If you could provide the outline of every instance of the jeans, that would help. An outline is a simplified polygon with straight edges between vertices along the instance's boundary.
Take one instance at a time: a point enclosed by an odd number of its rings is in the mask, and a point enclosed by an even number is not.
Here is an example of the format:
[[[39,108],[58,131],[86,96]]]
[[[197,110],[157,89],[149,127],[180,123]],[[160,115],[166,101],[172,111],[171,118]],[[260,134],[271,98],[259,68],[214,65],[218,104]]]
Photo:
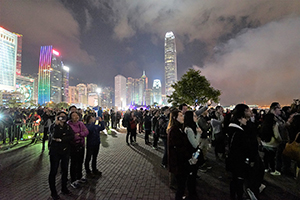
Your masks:
[[[92,147],[87,147],[86,157],[85,162],[85,169],[87,173],[90,173],[91,171],[89,167],[89,164],[92,157],[92,168],[93,172],[97,171],[97,167],[96,166],[97,162],[97,158],[99,151],[100,147],[100,143],[99,145],[91,146]]]

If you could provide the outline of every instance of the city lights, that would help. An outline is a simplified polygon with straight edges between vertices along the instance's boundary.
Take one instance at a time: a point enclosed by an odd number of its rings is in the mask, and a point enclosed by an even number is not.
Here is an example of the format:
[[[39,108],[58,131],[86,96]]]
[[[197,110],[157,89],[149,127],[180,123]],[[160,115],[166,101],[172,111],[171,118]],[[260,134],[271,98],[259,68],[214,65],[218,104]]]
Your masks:
[[[54,55],[59,56],[61,54],[59,52],[53,49],[52,52]]]

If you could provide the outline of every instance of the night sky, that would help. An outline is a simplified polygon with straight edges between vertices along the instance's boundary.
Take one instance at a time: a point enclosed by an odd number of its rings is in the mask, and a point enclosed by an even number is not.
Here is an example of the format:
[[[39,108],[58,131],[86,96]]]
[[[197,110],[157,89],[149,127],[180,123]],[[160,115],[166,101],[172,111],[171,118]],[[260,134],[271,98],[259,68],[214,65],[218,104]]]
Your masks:
[[[152,86],[153,80],[157,78],[162,80],[164,87],[164,36],[167,31],[173,31],[176,37],[178,70],[178,77],[182,76],[189,68],[199,69],[207,78],[215,88],[221,90],[221,105],[228,105],[244,102],[251,104],[270,105],[272,101],[278,101],[282,104],[290,104],[294,98],[300,98],[300,0],[254,0],[250,1],[232,0],[215,0],[205,1],[187,0],[183,1],[173,0],[72,0],[0,0],[0,25],[6,29],[23,35],[22,73],[38,73],[39,52],[42,45],[51,45],[60,52],[66,65],[70,67],[70,85],[75,85],[79,83],[95,83],[102,87],[109,86],[114,87],[114,76],[120,74],[126,77],[140,78],[144,69],[149,79],[149,86]]]

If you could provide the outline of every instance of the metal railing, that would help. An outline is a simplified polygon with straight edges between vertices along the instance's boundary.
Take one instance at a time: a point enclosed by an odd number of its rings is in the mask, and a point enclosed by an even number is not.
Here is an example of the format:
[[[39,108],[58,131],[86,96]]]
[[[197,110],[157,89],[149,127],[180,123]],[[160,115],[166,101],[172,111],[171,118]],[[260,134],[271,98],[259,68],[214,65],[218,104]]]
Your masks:
[[[2,124],[0,126],[0,146],[14,144],[20,143],[18,142],[22,141],[35,139],[39,136],[44,133],[40,133],[39,128],[40,130],[40,125],[35,123],[36,122],[29,122],[25,123],[20,123],[8,126],[6,126]]]

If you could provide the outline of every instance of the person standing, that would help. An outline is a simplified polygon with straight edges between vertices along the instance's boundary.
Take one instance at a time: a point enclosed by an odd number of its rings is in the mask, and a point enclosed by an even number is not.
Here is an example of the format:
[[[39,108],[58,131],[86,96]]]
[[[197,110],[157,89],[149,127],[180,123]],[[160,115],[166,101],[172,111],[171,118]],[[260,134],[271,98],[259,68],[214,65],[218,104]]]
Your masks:
[[[168,148],[167,143],[167,129],[169,121],[169,116],[170,112],[169,107],[166,106],[162,108],[162,114],[159,119],[158,122],[158,129],[159,135],[163,142],[164,146],[164,152],[161,165],[162,168],[167,168],[167,162],[168,158],[167,151]]]
[[[230,135],[229,151],[227,163],[227,168],[232,174],[232,179],[230,185],[230,195],[231,199],[235,199],[242,200],[244,191],[243,187],[244,187],[245,180],[248,176],[250,167],[254,165],[255,158],[255,154],[253,154],[251,144],[251,135],[245,131],[246,126],[248,120],[245,111],[249,110],[248,106],[244,104],[238,104],[233,111],[231,122],[228,127],[228,131]]]
[[[71,144],[71,163],[70,168],[71,182],[71,186],[76,189],[81,185],[78,183],[82,183],[86,182],[86,179],[82,178],[82,167],[84,158],[85,144],[85,138],[89,133],[88,129],[86,127],[81,120],[80,122],[79,119],[79,113],[75,112],[71,112],[73,113],[70,113],[71,120],[67,122],[70,126],[72,129],[74,133],[74,139]]]
[[[175,175],[177,184],[177,188],[175,196],[175,200],[182,200],[183,198],[186,186],[186,182],[188,177],[189,171],[190,166],[188,161],[192,156],[188,148],[192,148],[187,136],[183,131],[184,115],[178,110],[174,110],[170,115],[170,122],[167,129],[168,135],[167,133],[168,149],[168,168],[169,172]]]
[[[102,175],[102,172],[99,171],[96,166],[97,162],[97,157],[99,152],[101,140],[100,142],[100,131],[104,130],[105,126],[104,122],[101,117],[98,117],[98,125],[95,124],[96,118],[92,115],[88,115],[87,118],[87,122],[86,126],[89,132],[88,136],[87,137],[87,143],[86,150],[87,148],[85,163],[85,168],[87,176],[92,176],[89,164],[92,157],[92,171],[94,175]]]
[[[130,128],[130,143],[132,144],[136,144],[137,124],[138,122],[136,117],[135,116],[133,111],[132,110],[131,115],[129,121],[129,125],[128,125]],[[128,136],[126,136],[127,143],[128,145]]]
[[[50,108],[46,108],[45,111],[45,112],[42,117],[42,121],[44,126],[43,136],[42,145],[42,151],[44,151],[45,147],[45,142],[48,138],[48,132],[49,128],[53,122],[55,117],[51,111]]]
[[[151,132],[152,123],[151,120],[152,116],[151,116],[149,111],[147,110],[145,110],[144,122],[145,136],[145,144],[148,145],[150,144],[149,137],[149,136]]]
[[[56,187],[56,176],[58,169],[60,163],[61,169],[61,190],[63,194],[71,194],[67,187],[68,166],[69,162],[70,148],[71,150],[70,144],[72,140],[73,142],[74,136],[74,132],[66,122],[67,118],[67,114],[64,112],[59,112],[56,117],[55,124],[52,125],[50,129],[49,142],[50,142],[49,147],[50,167],[50,171],[48,179],[51,192],[51,197],[55,200],[60,198],[57,192]]]
[[[261,132],[261,141],[263,146],[264,154],[264,159],[263,157],[265,168],[265,172],[270,172],[271,175],[278,175],[282,174],[279,171],[275,170],[275,157],[278,145],[280,144],[282,140],[280,135],[279,133],[278,124],[275,120],[275,115],[271,113],[268,113],[264,118],[264,122],[262,123]]]
[[[152,119],[152,123],[153,137],[153,144],[152,148],[157,150],[158,149],[157,145],[159,138],[158,125],[158,121],[160,114],[160,110],[156,110]]]
[[[215,149],[215,154],[216,160],[220,160],[219,155],[219,153],[221,153],[223,158],[225,158],[225,146],[226,136],[224,132],[223,131],[223,121],[224,123],[223,109],[221,106],[217,106],[216,108],[215,115],[215,119],[211,119],[212,131],[212,140],[214,141]]]
[[[197,116],[195,112],[191,111],[186,111],[184,117],[184,131],[187,136],[190,143],[189,148],[190,155],[191,155],[197,151],[200,147],[200,139],[202,132],[201,128],[198,127],[196,123],[197,121]],[[196,164],[190,166],[190,171],[187,184],[189,185],[189,194],[190,198],[197,199],[196,188],[196,182],[198,167],[204,163],[203,153],[200,153],[198,160]]]

